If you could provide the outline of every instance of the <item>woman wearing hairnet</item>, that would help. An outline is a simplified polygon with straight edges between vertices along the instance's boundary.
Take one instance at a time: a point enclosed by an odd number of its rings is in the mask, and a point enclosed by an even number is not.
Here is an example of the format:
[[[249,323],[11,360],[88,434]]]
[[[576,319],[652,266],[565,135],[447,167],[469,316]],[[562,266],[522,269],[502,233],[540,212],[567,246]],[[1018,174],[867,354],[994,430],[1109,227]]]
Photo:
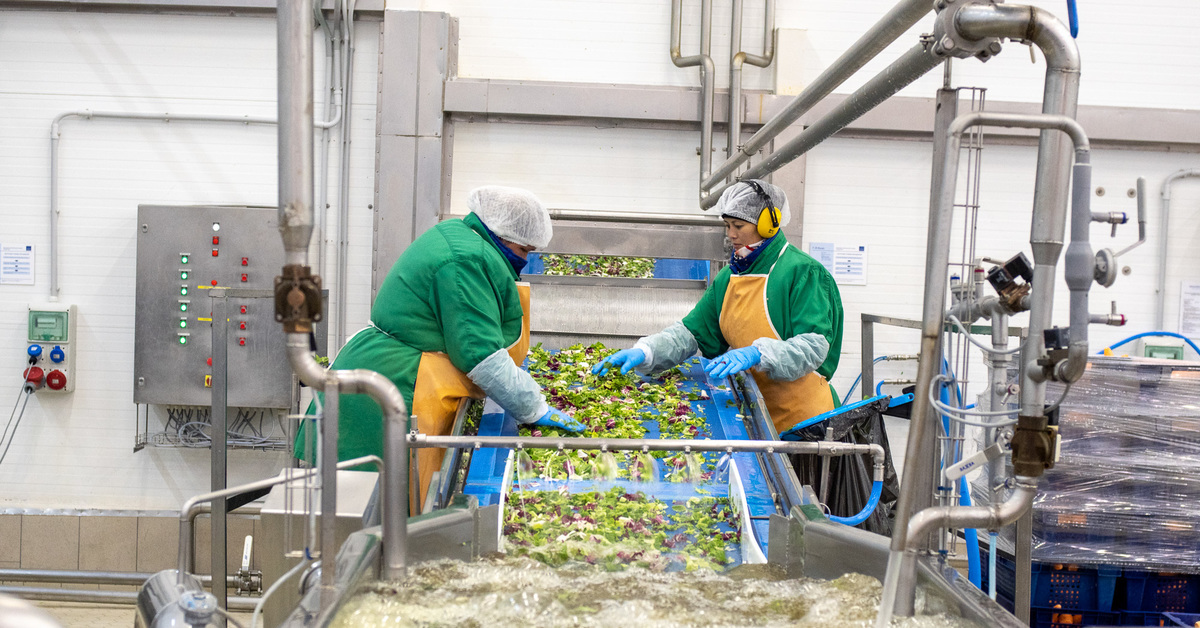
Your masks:
[[[520,367],[529,349],[529,285],[517,283],[529,252],[547,245],[553,235],[549,213],[533,194],[521,189],[486,185],[471,192],[467,202],[470,212],[465,218],[443,221],[416,239],[399,258],[385,278],[372,307],[370,325],[353,336],[340,351],[330,368],[341,369],[365,368],[385,374],[400,389],[421,433],[436,435],[449,434],[460,399],[491,397],[520,423],[545,425],[578,431],[584,427],[571,417],[547,405],[539,385]],[[341,461],[370,454],[382,456],[383,418],[377,404],[364,395],[341,395],[338,454]],[[423,503],[430,475],[440,466],[445,450],[425,448],[418,453],[419,479],[410,483],[414,512]],[[311,460],[305,422],[296,439],[297,457]]]
[[[782,435],[801,421],[836,408],[836,401],[828,382],[838,364],[842,339],[843,315],[839,292],[830,273],[818,262],[789,243],[779,229],[790,221],[790,212],[783,190],[764,181],[750,180],[734,184],[724,192],[715,207],[726,224],[726,234],[735,248],[728,266],[720,271],[692,311],[684,319],[661,332],[638,340],[634,347],[612,355],[592,370],[603,375],[611,365],[627,372],[635,367],[642,372],[655,372],[676,365],[699,352],[712,360],[704,369],[718,380],[748,369],[761,390],[778,434]]]

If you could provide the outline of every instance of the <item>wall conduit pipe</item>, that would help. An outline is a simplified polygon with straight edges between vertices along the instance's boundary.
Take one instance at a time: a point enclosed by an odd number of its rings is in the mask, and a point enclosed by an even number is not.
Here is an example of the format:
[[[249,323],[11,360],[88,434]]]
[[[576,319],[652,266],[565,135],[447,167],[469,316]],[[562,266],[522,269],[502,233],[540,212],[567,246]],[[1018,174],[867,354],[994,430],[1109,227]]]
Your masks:
[[[753,155],[843,83],[932,10],[934,4],[928,0],[902,0],[865,33],[777,115],[765,124],[733,155],[717,167],[711,175],[705,174],[701,181],[701,199],[703,207],[712,207],[720,195],[709,190],[723,182]],[[673,27],[672,48],[673,60],[678,50],[677,27]],[[674,0],[673,9],[682,0]]]
[[[1031,115],[988,113],[979,112],[961,116],[952,122],[947,134],[947,149],[944,154],[942,184],[930,213],[926,266],[925,297],[922,326],[921,359],[919,363],[916,388],[919,392],[929,390],[941,364],[940,341],[945,318],[946,270],[949,261],[950,225],[952,219],[962,136],[971,127],[985,125],[1062,131],[1085,154],[1089,149],[1088,140],[1080,125],[1072,118],[1060,115]],[[890,582],[885,588],[885,603],[893,601],[896,615],[907,616],[912,615],[915,578],[915,562],[908,552],[910,539],[915,538],[908,530],[913,503],[916,499],[915,490],[902,488],[896,511],[896,523],[891,545],[893,560],[903,561],[895,567],[889,566],[889,578],[896,578],[898,582],[892,600],[888,600]],[[908,444],[910,452],[904,472],[910,477],[919,472],[919,465],[926,464],[932,452],[911,453],[924,441],[923,434],[935,419],[927,394],[918,394],[914,400]],[[973,524],[978,513],[966,508],[963,521],[951,520],[955,527],[985,527]],[[1038,211],[1047,211],[1035,203],[1033,233],[1037,233],[1039,221]],[[1037,335],[1039,349],[1044,348],[1040,328]],[[1049,268],[1049,281],[1054,279],[1054,268],[1052,264]],[[1044,381],[1032,385],[1040,387],[1044,399]],[[1048,287],[1052,299],[1053,285]],[[1037,417],[1043,413],[1039,407]]]
[[[55,117],[51,124],[50,135],[50,277],[49,300],[54,302],[58,300],[60,289],[58,277],[59,266],[58,255],[58,223],[60,211],[58,193],[58,156],[62,122],[68,119],[88,119],[149,120],[167,122],[175,121],[275,125],[277,120],[271,118],[250,116],[192,114],[113,112],[97,112],[83,110],[62,113]]]
[[[1171,197],[1171,187],[1174,182],[1182,178],[1191,177],[1200,177],[1200,169],[1184,169],[1175,172],[1168,176],[1164,181],[1161,188],[1162,205],[1160,223],[1160,242],[1158,252],[1158,271],[1156,325],[1154,329],[1165,330],[1165,296],[1166,270],[1168,247],[1169,213]]]
[[[712,153],[713,110],[715,89],[715,67],[710,55],[711,33],[712,0],[701,0],[701,39],[700,54],[681,57],[682,4],[682,0],[672,0],[671,36],[670,57],[676,67],[701,66],[701,134],[700,157],[700,182],[704,181],[711,169]]]

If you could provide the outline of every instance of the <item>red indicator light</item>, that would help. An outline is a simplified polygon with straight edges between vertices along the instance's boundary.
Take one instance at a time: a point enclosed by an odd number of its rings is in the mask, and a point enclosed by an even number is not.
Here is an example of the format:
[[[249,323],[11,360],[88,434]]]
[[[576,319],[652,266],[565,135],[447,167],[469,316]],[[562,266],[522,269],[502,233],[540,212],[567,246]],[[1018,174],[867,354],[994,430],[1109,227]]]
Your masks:
[[[219,236],[214,235],[212,239],[212,244],[214,245],[218,245],[219,243]]]
[[[244,266],[248,266],[248,257],[242,257],[241,260],[241,265]]]
[[[241,276],[241,280],[242,282],[246,282],[248,281],[248,277],[247,273],[242,273]]]
[[[210,357],[208,358],[207,359],[207,365],[210,366],[212,365],[212,358]]]
[[[245,330],[246,328],[246,323],[247,322],[244,321],[240,322],[240,328],[241,330]]]
[[[241,346],[245,346],[246,342],[246,338],[242,337],[243,338],[239,338],[239,345]]]
[[[218,284],[218,280],[212,280],[211,283],[213,286],[217,286]]]
[[[247,306],[243,305],[241,306],[240,307],[240,313],[242,314],[246,314],[247,312]]]
[[[218,257],[219,253],[218,249],[212,249],[212,256],[214,257]]]

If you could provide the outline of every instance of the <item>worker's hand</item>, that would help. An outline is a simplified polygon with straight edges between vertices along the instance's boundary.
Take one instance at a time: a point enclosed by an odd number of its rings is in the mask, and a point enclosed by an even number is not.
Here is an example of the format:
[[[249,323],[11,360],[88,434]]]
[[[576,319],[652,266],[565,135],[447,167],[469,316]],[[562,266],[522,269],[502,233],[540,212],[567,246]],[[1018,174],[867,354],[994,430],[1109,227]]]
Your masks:
[[[552,427],[574,432],[581,432],[585,429],[584,425],[569,415],[555,408],[552,408],[533,423],[533,425],[547,427]]]
[[[751,346],[743,348],[731,350],[709,362],[704,368],[705,372],[717,379],[722,379],[758,365],[761,360],[761,353],[758,348]]]
[[[620,373],[625,374],[637,366],[642,364],[646,358],[645,352],[638,348],[632,348],[619,351],[609,356],[592,368],[592,374],[607,375],[610,366],[620,368]]]

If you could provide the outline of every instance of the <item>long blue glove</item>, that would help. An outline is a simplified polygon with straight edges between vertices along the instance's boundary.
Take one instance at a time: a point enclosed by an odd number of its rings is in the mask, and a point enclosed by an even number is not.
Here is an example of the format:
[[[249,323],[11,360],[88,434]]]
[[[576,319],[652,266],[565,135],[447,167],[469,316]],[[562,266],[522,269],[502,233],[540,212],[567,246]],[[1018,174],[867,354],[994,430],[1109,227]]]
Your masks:
[[[592,368],[592,374],[606,375],[610,367],[620,367],[620,373],[625,374],[645,361],[646,357],[645,352],[638,348],[632,348],[619,351],[609,356]]]
[[[581,432],[585,429],[584,425],[569,415],[555,408],[552,408],[532,424],[532,425],[558,428],[573,432]]]
[[[731,350],[709,362],[705,367],[705,371],[716,379],[722,379],[758,365],[761,361],[762,355],[758,348],[751,346],[743,348]]]

